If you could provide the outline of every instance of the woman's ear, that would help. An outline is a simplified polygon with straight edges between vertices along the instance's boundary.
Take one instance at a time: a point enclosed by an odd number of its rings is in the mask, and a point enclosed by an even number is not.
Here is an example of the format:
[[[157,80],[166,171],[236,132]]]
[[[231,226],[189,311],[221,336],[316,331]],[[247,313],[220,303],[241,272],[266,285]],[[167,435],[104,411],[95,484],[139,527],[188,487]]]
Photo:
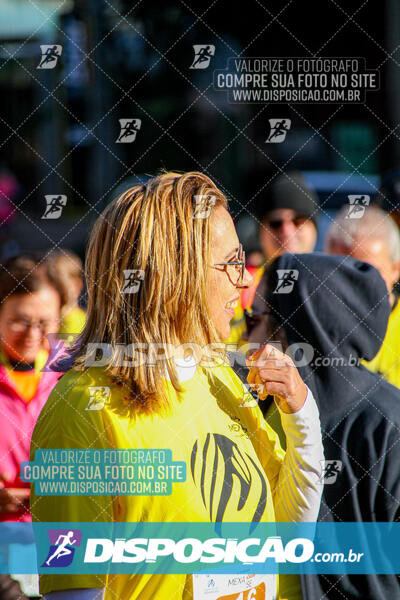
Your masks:
[[[78,277],[74,278],[74,285],[76,293],[76,295],[78,298],[82,291],[84,283],[82,278],[81,277]]]

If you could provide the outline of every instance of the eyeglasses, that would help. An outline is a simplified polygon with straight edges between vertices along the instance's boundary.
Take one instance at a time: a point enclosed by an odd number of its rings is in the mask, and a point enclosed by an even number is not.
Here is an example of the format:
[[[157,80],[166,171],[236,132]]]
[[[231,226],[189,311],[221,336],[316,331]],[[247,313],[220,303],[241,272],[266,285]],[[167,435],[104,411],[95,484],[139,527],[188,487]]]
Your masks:
[[[224,269],[233,285],[238,286],[238,287],[243,286],[244,278],[246,268],[245,257],[245,253],[243,249],[242,244],[240,244],[238,250],[238,255],[236,260],[228,262],[216,263],[210,266],[215,267],[221,266],[225,268]]]
[[[266,315],[272,315],[271,311],[265,311],[259,312],[253,311],[251,312],[246,309],[245,308],[244,312],[247,334],[249,335],[254,328],[261,322]]]
[[[36,327],[40,329],[41,333],[44,333],[50,330],[53,324],[55,324],[55,320],[48,320],[36,321],[25,318],[15,318],[10,320],[9,318],[8,323],[11,330],[16,333],[22,333],[28,331],[31,327]]]
[[[298,215],[290,219],[265,219],[265,224],[272,229],[276,230],[280,229],[285,222],[292,222],[296,229],[300,228],[307,221],[311,219],[303,215]]]

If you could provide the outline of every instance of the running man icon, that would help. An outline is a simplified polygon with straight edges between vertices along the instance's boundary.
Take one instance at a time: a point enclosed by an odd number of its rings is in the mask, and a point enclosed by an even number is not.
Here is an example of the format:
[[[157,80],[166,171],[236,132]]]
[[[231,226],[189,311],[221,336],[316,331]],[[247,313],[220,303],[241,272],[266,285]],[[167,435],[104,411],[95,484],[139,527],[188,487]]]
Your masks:
[[[369,206],[370,200],[370,196],[365,194],[366,195],[348,195],[349,203],[348,213],[344,218],[358,219],[362,218],[365,212],[365,207]]]
[[[130,118],[128,119],[119,119],[120,127],[120,133],[116,141],[118,143],[129,143],[133,142],[136,138],[137,133],[141,127],[141,120],[136,118]]]
[[[60,217],[62,213],[62,211],[65,206],[68,198],[64,195],[45,195],[46,203],[46,208],[44,214],[42,215],[42,219],[56,219]]]
[[[127,270],[123,270],[125,279],[123,287],[120,293],[127,294],[133,294],[138,292],[144,279],[144,270],[140,270],[136,269],[132,270],[131,269]]]
[[[290,130],[291,124],[291,119],[269,119],[270,129],[270,133],[266,141],[268,143],[279,143],[283,142],[286,137],[287,132]]]
[[[209,66],[211,58],[215,55],[215,45],[194,45],[193,48],[195,53],[195,57],[189,69],[205,69]]]
[[[326,460],[322,461],[322,474],[320,479],[321,483],[325,484],[332,484],[336,482],[337,478],[340,473],[342,469],[343,464],[341,460],[335,459],[337,460]]]
[[[39,69],[51,69],[55,67],[59,58],[60,58],[62,51],[62,45],[41,45],[42,56],[38,66],[36,67]]]
[[[297,270],[292,270],[278,269],[277,272],[279,280],[275,289],[273,293],[289,293],[292,291],[294,284],[298,279],[299,273]]]
[[[84,410],[102,410],[107,402],[109,401],[111,393],[110,387],[106,386],[88,386],[88,389],[90,397],[88,404]]]
[[[58,559],[64,556],[72,554],[74,552],[69,548],[67,548],[67,545],[72,545],[76,543],[78,539],[73,539],[74,533],[71,529],[66,535],[60,534],[55,543],[57,547],[53,554],[44,562],[48,567],[53,560],[53,559],[58,558]]]

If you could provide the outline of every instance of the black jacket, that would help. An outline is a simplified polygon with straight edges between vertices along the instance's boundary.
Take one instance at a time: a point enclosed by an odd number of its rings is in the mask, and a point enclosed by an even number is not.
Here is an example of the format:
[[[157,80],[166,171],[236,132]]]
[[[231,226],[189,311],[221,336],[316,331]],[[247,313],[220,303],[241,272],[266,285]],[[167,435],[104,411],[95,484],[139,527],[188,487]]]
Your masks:
[[[314,352],[312,363],[299,366],[299,372],[312,391],[319,406],[326,462],[330,461],[331,471],[326,473],[323,497],[319,517],[319,521],[362,521],[366,522],[397,521],[400,517],[400,391],[377,375],[354,363],[362,358],[370,360],[375,356],[384,338],[390,309],[385,285],[377,270],[371,266],[348,257],[317,254],[283,255],[272,263],[258,288],[253,308],[259,311],[269,309],[283,328],[289,345],[300,342],[310,344]],[[395,575],[370,575],[302,576],[303,600],[322,600],[326,598],[337,600],[389,600],[400,599],[400,579]],[[274,293],[279,283],[278,269],[298,271],[298,277],[289,293]],[[301,358],[298,351],[294,358]]]

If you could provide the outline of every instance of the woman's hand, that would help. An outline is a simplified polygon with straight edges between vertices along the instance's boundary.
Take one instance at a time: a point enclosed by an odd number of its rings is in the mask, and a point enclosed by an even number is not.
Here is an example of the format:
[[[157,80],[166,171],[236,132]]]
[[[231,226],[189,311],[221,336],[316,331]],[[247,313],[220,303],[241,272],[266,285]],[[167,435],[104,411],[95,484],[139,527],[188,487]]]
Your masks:
[[[273,395],[277,404],[282,411],[286,413],[293,413],[298,411],[302,408],[307,396],[307,388],[300,376],[291,358],[273,346],[268,344],[249,356],[246,363],[250,370],[247,379],[248,383],[256,388],[261,401],[269,395]]]

